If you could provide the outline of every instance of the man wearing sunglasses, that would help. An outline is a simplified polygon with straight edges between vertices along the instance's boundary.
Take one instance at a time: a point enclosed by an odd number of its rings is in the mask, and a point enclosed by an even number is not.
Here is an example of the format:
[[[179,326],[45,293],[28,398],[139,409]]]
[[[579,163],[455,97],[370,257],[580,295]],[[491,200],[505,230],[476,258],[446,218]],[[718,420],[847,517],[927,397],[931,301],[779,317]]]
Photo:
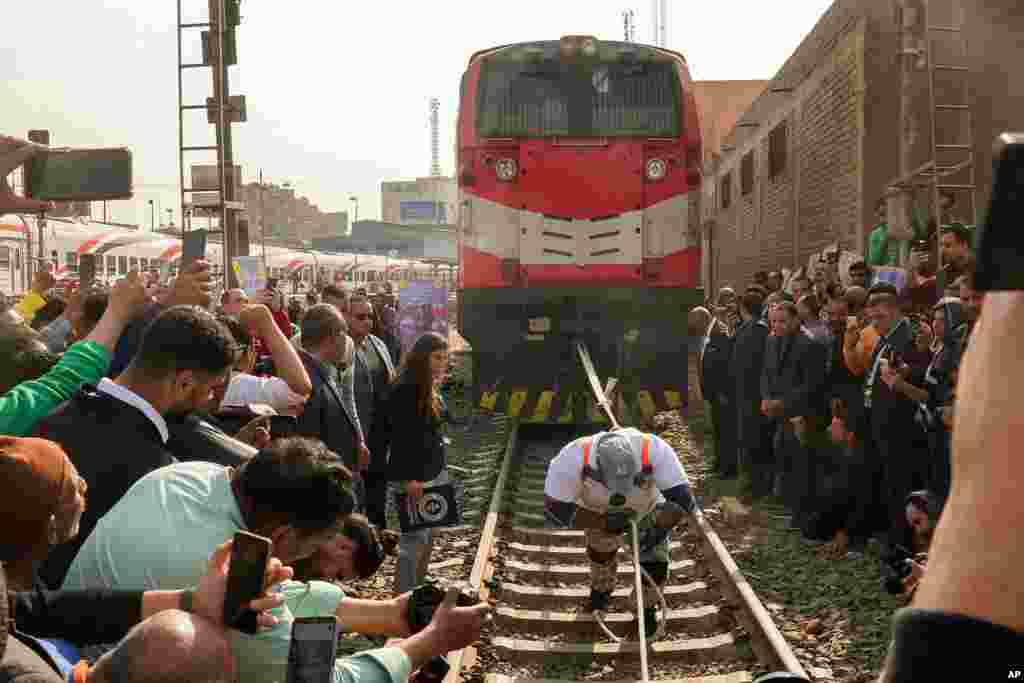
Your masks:
[[[346,315],[350,335],[355,345],[355,355],[353,368],[355,401],[361,427],[370,452],[370,459],[364,472],[366,514],[372,524],[385,529],[386,476],[388,443],[382,435],[380,420],[375,420],[375,415],[382,415],[386,392],[394,373],[394,364],[386,345],[381,339],[372,334],[374,319],[372,303],[364,296],[356,295],[350,299]]]

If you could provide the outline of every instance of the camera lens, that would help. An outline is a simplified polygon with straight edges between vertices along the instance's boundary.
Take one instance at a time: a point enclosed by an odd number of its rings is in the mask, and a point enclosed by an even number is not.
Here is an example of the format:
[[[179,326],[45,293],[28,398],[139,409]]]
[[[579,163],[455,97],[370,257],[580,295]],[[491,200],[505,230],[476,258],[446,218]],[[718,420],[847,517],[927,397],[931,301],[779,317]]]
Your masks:
[[[614,507],[620,507],[625,505],[626,499],[624,495],[620,494],[615,494],[610,497],[610,505]]]

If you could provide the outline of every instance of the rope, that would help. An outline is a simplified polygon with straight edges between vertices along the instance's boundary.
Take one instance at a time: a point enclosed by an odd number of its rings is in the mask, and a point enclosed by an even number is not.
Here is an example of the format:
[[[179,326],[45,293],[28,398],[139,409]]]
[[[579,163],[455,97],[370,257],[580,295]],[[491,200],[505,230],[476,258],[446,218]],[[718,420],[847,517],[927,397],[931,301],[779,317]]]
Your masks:
[[[639,533],[635,520],[631,520],[633,558],[635,573],[635,586],[638,609],[638,625],[641,667],[641,682],[649,683],[646,635],[645,632],[646,628],[644,616],[643,587],[642,575],[643,569],[640,564],[639,555]]]

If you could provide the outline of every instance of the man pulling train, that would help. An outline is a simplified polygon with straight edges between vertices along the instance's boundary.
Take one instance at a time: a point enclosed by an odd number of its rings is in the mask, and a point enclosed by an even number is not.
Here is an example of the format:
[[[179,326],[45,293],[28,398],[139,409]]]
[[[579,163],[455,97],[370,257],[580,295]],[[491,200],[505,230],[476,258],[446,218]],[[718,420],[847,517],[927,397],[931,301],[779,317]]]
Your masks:
[[[685,513],[692,513],[696,506],[685,472],[674,449],[658,436],[627,428],[577,439],[564,447],[548,466],[545,484],[546,517],[552,526],[584,529],[590,566],[591,591],[587,607],[588,611],[607,611],[616,584],[617,566],[616,558],[624,536],[631,540],[630,521],[637,521],[640,564],[661,588],[667,583],[669,568],[669,534]],[[649,583],[644,581],[645,629],[652,634],[656,627],[657,595]]]

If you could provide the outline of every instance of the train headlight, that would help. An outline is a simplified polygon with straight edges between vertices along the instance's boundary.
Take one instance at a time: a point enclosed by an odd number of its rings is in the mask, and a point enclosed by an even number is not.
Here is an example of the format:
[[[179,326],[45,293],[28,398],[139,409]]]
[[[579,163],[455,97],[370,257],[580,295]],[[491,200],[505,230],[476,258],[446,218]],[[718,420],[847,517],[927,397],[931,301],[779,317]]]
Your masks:
[[[664,178],[667,174],[668,167],[667,162],[661,159],[650,159],[646,165],[646,177],[651,181],[658,181]]]
[[[495,172],[498,179],[507,182],[514,180],[518,174],[518,165],[516,160],[506,158],[498,160],[495,164]]]

